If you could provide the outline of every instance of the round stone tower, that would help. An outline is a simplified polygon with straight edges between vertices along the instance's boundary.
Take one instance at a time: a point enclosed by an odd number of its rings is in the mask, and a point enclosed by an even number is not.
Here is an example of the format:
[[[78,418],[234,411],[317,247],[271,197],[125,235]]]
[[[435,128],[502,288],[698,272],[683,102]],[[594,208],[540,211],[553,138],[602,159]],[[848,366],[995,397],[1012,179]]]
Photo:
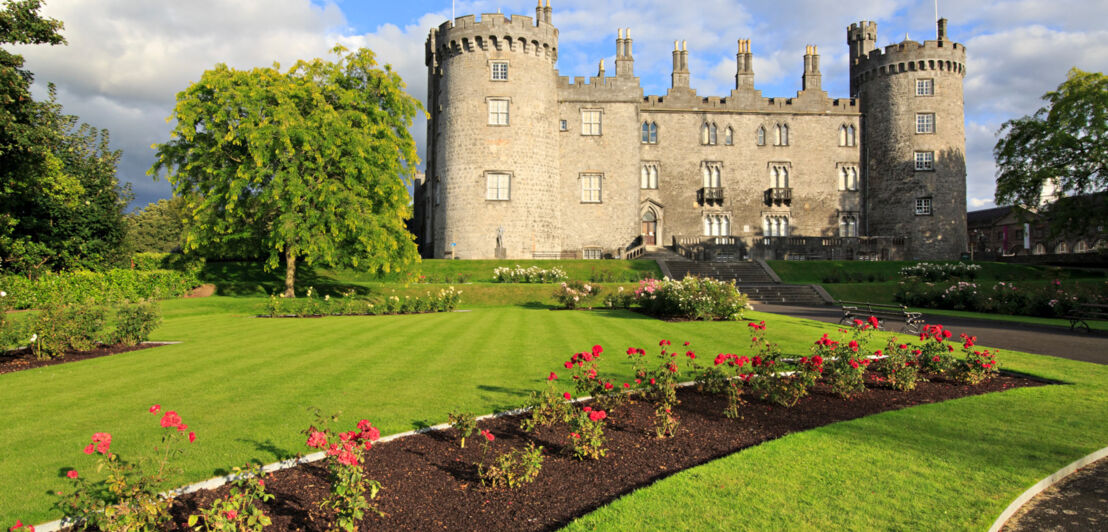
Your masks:
[[[865,21],[848,27],[851,95],[859,98],[862,115],[865,219],[867,234],[874,236],[905,236],[909,256],[916,259],[957,259],[966,249],[966,179],[963,80],[965,73],[965,48],[946,37],[946,19],[939,19],[937,39],[920,43],[908,40],[876,50],[877,24]]]
[[[558,114],[555,64],[557,56],[558,31],[552,24],[551,8],[538,6],[535,18],[524,16],[507,17],[499,13],[460,17],[431,30],[427,43],[427,64],[429,71],[428,103],[434,117],[428,128],[427,174],[432,187],[433,248],[435,257],[478,258],[532,258],[537,252],[561,251],[557,143]]]

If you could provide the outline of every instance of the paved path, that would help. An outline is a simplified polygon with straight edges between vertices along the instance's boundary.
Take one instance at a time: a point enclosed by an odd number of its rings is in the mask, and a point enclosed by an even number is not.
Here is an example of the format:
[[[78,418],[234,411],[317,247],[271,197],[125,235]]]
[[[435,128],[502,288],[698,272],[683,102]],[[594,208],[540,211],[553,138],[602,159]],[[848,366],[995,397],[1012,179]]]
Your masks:
[[[992,320],[943,316],[930,316],[924,315],[925,323],[940,324],[954,333],[955,337],[962,332],[978,337],[978,345],[1052,356],[1108,365],[1108,335],[1096,332],[1071,331],[1066,327],[1058,327]],[[838,323],[843,313],[837,306],[811,307],[764,304],[754,302],[754,310],[775,313],[833,323]],[[901,323],[889,322],[889,330],[899,330]]]
[[[1013,517],[1009,519],[1002,530],[1007,532],[1054,531],[1101,531],[1108,530],[1108,459],[1102,459],[1077,471],[1038,495],[1022,507]]]

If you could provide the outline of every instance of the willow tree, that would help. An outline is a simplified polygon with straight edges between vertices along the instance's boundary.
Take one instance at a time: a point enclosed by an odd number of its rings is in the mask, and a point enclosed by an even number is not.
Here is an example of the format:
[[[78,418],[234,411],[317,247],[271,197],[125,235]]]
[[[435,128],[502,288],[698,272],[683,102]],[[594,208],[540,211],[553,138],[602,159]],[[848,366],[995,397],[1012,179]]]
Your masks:
[[[164,170],[176,195],[185,198],[186,226],[183,245],[186,252],[210,244],[252,240],[263,243],[266,270],[275,270],[285,261],[285,295],[293,297],[297,261],[381,273],[405,268],[418,260],[415,244],[404,223],[412,215],[406,189],[418,162],[414,140],[408,130],[421,105],[404,91],[404,83],[390,67],[378,68],[372,52],[364,48],[353,52],[336,46],[337,61],[301,61],[283,73],[278,66],[242,71],[219,64],[177,96],[171,141],[156,146],[157,158],[149,173],[156,176]]]

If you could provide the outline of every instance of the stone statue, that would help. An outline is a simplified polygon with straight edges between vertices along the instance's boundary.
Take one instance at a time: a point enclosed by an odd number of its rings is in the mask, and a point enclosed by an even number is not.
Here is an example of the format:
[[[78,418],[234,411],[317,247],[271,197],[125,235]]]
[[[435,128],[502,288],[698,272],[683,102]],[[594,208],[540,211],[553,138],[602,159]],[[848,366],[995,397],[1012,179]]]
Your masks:
[[[498,226],[497,230],[496,243],[496,248],[503,248],[503,235],[504,231],[502,226]]]

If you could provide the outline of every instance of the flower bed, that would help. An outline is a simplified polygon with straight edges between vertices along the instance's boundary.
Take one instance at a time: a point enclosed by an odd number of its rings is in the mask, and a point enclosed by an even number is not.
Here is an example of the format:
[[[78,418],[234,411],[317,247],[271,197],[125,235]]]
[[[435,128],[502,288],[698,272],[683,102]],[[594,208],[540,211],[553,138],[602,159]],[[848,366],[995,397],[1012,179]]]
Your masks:
[[[569,276],[562,269],[556,268],[545,269],[534,266],[523,268],[517,265],[513,268],[501,267],[494,269],[494,282],[505,283],[552,283],[566,280]]]
[[[974,280],[982,267],[976,264],[952,263],[935,264],[923,262],[917,264],[900,268],[899,275],[904,278],[916,278],[927,281],[942,281],[955,278],[962,278],[970,280]]]
[[[899,302],[915,307],[973,311],[989,313],[1034,316],[1051,318],[1064,317],[1072,314],[1078,305],[1089,303],[1108,304],[1108,283],[1103,283],[1094,288],[1083,284],[1080,289],[1064,287],[1060,280],[1053,281],[1050,286],[1036,288],[1014,283],[1001,282],[991,283],[979,283],[963,281],[936,283],[915,280],[898,283],[894,298]]]
[[[666,279],[661,280],[651,279],[641,281],[638,288],[634,291],[635,302],[648,314],[665,318],[674,318],[694,320],[740,320],[743,312],[747,307],[747,297],[738,290],[733,282],[724,282],[707,278],[687,277],[681,281]]]

